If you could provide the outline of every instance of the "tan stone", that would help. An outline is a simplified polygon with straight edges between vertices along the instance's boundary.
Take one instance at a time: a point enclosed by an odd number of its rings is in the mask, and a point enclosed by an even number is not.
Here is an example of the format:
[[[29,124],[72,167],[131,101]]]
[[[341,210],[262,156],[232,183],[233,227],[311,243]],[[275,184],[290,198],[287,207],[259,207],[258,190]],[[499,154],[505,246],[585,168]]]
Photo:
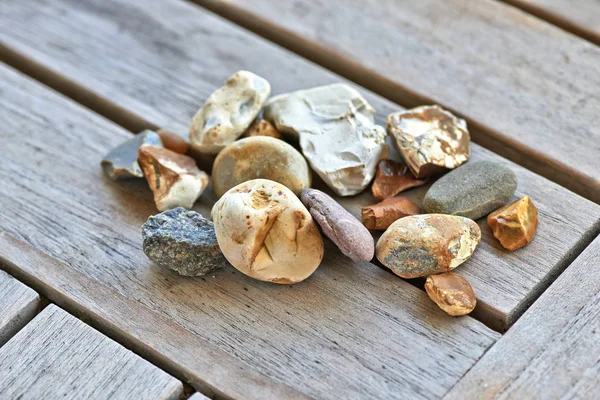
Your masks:
[[[526,245],[533,239],[538,225],[538,209],[527,195],[512,203],[502,207],[488,215],[487,220],[488,224],[492,230],[494,235],[500,242],[503,247],[510,251],[513,251]]]
[[[264,119],[259,119],[252,124],[244,133],[242,137],[247,138],[245,137],[263,136],[272,137],[278,139],[283,139],[283,137],[279,131],[275,127],[275,126],[268,121]]]
[[[284,186],[276,182],[264,179],[255,179],[241,184],[231,189],[220,198],[212,209],[212,217],[219,246],[227,259],[236,269],[255,279],[277,283],[290,284],[300,282],[312,274],[320,264],[324,251],[323,241],[318,228],[308,211],[294,193]]]
[[[408,216],[396,221],[385,231],[376,244],[376,257],[384,265],[403,278],[413,278],[442,273],[452,270],[470,258],[481,240],[481,232],[479,227],[474,221],[464,217],[440,214],[426,214],[422,215]]]
[[[373,196],[378,200],[382,200],[393,197],[407,189],[424,185],[428,180],[428,178],[422,179],[416,179],[406,164],[397,162],[392,160],[381,160],[378,165],[376,176],[371,188]]]
[[[390,198],[376,204],[364,207],[361,210],[362,222],[365,227],[372,230],[386,230],[392,223],[401,218],[411,215],[421,214],[420,209],[408,198],[401,196],[396,197]]]
[[[194,159],[167,149],[148,145],[140,147],[138,154],[138,160],[149,186],[153,193],[156,206],[159,211],[163,211],[179,207],[190,209],[206,187],[209,181],[208,175],[197,167]]]
[[[236,141],[222,150],[217,157],[214,163],[212,172],[213,188],[217,196],[221,196],[230,189],[239,184],[246,181],[259,178],[272,180],[282,184],[299,196],[301,191],[311,185],[312,175],[309,167],[303,156],[289,144],[281,140],[270,137],[256,136]]]
[[[394,139],[394,143],[415,176],[420,179],[457,167],[468,160],[470,156],[470,135],[465,121],[436,105],[431,106],[423,106],[400,112],[390,114],[387,119],[387,131]]]
[[[468,314],[476,307],[476,296],[469,282],[463,277],[452,272],[447,272],[441,274],[428,276],[425,285],[425,289],[430,298],[443,310],[451,316],[460,316]]]
[[[161,139],[164,147],[180,154],[184,154],[189,150],[189,145],[187,141],[179,135],[175,133],[165,129],[161,129],[156,132]]]

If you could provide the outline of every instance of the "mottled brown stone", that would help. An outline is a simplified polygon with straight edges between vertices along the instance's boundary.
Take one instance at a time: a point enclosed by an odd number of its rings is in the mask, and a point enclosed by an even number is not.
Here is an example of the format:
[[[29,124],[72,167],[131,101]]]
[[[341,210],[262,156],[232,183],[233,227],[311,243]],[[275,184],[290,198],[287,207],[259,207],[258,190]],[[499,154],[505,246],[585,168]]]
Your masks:
[[[424,214],[404,217],[396,221],[385,231],[376,244],[376,257],[384,265],[403,278],[413,278],[442,273],[450,271],[471,257],[481,239],[481,231],[478,225],[473,221],[464,217],[440,214]]]
[[[451,316],[460,316],[468,314],[476,307],[476,296],[469,282],[463,277],[452,272],[447,272],[441,274],[428,276],[425,285],[425,289],[430,298],[443,310]]]
[[[465,121],[436,105],[431,106],[421,106],[412,109],[390,114],[387,119],[387,131],[395,139],[394,143],[415,176],[420,179],[434,175],[457,167],[468,160],[470,156],[470,135]]]
[[[242,137],[264,136],[271,137],[278,139],[283,139],[283,137],[279,131],[275,127],[275,126],[268,121],[263,119],[259,119],[252,124],[245,132]]]
[[[422,179],[416,179],[406,164],[397,162],[392,160],[381,160],[378,165],[376,176],[371,188],[373,196],[378,200],[382,200],[393,197],[407,189],[423,185],[428,181],[428,178]]]
[[[497,210],[488,215],[487,221],[495,236],[500,242],[503,247],[510,251],[513,251],[526,245],[533,239],[538,225],[538,209],[527,195],[520,199]]]
[[[406,216],[420,214],[420,210],[412,201],[405,197],[401,196],[390,198],[376,204],[368,206],[362,208],[361,212],[363,225],[369,229],[376,230],[385,230],[395,221]]]
[[[187,141],[179,135],[175,133],[165,129],[159,129],[156,133],[158,134],[162,141],[164,147],[170,150],[180,154],[186,154],[189,148],[189,145]]]
[[[199,170],[194,159],[167,149],[148,145],[140,147],[138,154],[138,160],[148,184],[154,195],[155,204],[160,212],[178,207],[191,208],[208,184],[209,178],[205,172]]]

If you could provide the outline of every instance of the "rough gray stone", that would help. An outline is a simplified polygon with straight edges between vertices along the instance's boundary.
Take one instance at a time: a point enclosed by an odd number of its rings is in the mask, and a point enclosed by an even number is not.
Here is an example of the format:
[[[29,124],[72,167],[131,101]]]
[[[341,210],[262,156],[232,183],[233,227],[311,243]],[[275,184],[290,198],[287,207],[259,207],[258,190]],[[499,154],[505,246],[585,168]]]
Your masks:
[[[151,260],[164,267],[172,269],[186,276],[202,276],[227,264],[227,262],[218,246],[213,223],[197,212],[188,210],[182,207],[178,207],[150,217],[142,226],[143,251]]]
[[[305,206],[309,209],[311,215],[321,228],[324,234],[336,244],[343,254],[355,261],[370,261],[374,255],[374,241],[369,231],[358,220],[331,197],[319,190],[307,188],[301,192],[301,200]]]
[[[101,163],[102,168],[109,178],[116,181],[125,179],[142,178],[144,177],[142,170],[137,160],[139,148],[143,145],[150,145],[158,147],[164,147],[158,134],[150,130],[144,130],[125,142],[111,150],[104,158]]]
[[[466,164],[450,172],[441,178],[430,187],[424,199],[423,208],[428,213],[436,213],[458,215],[473,219],[482,217],[508,203],[511,199],[517,187],[517,177],[511,169],[502,164],[488,161],[479,161]]]

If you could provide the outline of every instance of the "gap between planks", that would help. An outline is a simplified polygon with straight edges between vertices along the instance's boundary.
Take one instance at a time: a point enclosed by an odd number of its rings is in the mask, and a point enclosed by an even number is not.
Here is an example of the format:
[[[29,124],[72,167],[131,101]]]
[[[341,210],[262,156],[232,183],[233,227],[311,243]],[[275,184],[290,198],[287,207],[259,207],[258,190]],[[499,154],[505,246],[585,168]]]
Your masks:
[[[268,19],[252,14],[233,4],[219,0],[185,0],[208,10],[264,38],[325,68],[405,108],[411,108],[421,105],[439,103],[429,97],[420,95],[406,86],[401,85],[378,73],[348,58],[341,59],[333,50],[316,42],[310,41],[295,33],[282,28]],[[461,114],[445,103],[441,105],[467,121],[473,142],[478,144],[582,196],[600,204],[600,194],[594,190],[595,184],[594,179],[532,148],[528,148],[519,142],[501,134],[497,131]]]
[[[596,45],[600,45],[600,33],[577,22],[564,15],[554,12],[536,4],[526,0],[500,0],[514,7],[518,8],[562,29],[572,34],[590,42]],[[600,2],[597,7],[600,9]]]
[[[137,133],[145,129],[157,130],[159,127],[77,83],[65,76],[52,70],[5,45],[0,42],[0,60],[10,66],[50,88],[60,93],[120,126],[133,134]],[[564,257],[559,268],[553,274],[549,274],[530,291],[530,301],[521,305],[516,311],[516,315],[520,316],[530,307],[545,290],[573,261],[591,242],[598,232],[581,238],[574,249]],[[497,323],[497,319],[502,317],[500,312],[490,304],[479,302],[478,307],[468,316],[477,320],[496,332],[504,333],[507,327]],[[401,279],[424,292],[424,279],[407,280],[400,278],[374,258],[371,263],[377,266],[397,279]]]

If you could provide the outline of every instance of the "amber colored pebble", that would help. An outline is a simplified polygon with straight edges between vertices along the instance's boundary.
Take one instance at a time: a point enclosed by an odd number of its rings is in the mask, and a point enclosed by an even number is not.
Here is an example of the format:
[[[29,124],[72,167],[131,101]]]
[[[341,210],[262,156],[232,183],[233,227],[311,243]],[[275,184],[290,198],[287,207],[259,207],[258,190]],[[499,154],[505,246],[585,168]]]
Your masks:
[[[422,179],[416,179],[406,164],[401,163],[391,160],[381,160],[378,165],[376,176],[371,188],[373,196],[378,200],[382,200],[393,197],[407,189],[423,185],[428,181],[428,178]]]
[[[256,121],[244,132],[243,137],[263,136],[272,137],[278,139],[283,139],[281,134],[275,127],[275,126],[268,121],[263,119],[261,119]]]
[[[451,316],[460,316],[468,314],[476,307],[476,296],[469,282],[463,277],[452,272],[447,272],[441,274],[428,276],[426,280],[425,287],[428,296],[443,310]]]
[[[164,147],[170,150],[180,154],[186,154],[189,148],[188,142],[176,133],[163,129],[159,129],[156,133],[158,134],[162,141]]]
[[[500,242],[503,247],[510,251],[513,251],[526,245],[532,240],[537,228],[538,222],[538,209],[527,195],[520,199],[512,203],[500,208],[488,215],[487,220],[489,226],[492,230],[494,235]]]
[[[421,213],[420,209],[411,201],[408,198],[401,196],[390,198],[376,204],[368,206],[362,208],[361,213],[363,225],[369,229],[376,230],[386,230],[392,223],[401,218],[411,215],[416,215]]]

